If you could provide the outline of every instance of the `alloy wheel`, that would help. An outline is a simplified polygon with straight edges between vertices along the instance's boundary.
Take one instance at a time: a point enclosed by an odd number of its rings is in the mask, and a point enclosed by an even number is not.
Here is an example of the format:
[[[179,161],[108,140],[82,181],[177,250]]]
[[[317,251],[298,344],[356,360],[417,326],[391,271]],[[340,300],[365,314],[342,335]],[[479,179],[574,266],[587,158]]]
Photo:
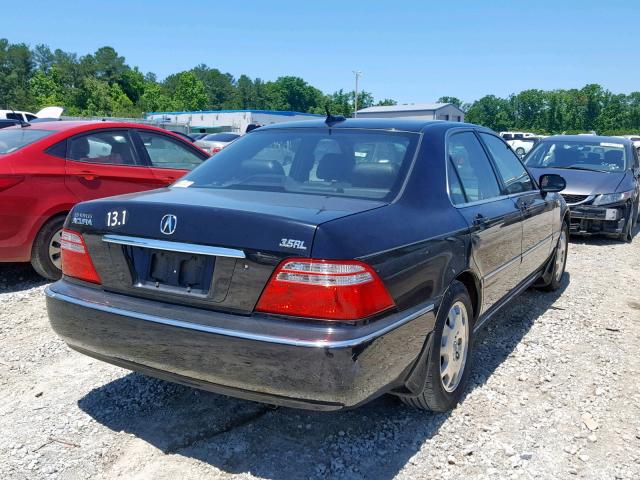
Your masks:
[[[60,229],[54,233],[49,243],[49,257],[52,263],[59,269],[61,269],[61,240],[62,230]]]
[[[452,305],[449,311],[443,327],[442,339],[440,349],[440,372],[442,383],[444,390],[450,393],[456,390],[463,376],[466,363],[469,344],[469,320],[467,310],[463,302],[459,301]]]

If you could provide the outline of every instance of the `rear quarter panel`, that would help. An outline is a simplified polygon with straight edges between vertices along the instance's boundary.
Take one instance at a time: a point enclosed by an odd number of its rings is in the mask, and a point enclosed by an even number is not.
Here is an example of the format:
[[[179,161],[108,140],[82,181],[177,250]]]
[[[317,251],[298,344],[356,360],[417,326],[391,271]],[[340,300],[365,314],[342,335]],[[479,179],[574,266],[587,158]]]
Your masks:
[[[0,193],[0,261],[29,261],[34,238],[44,223],[50,218],[58,214],[66,214],[77,200],[65,187],[65,160],[47,154],[33,148],[26,148],[13,154],[9,160],[13,174],[25,176],[20,184]]]

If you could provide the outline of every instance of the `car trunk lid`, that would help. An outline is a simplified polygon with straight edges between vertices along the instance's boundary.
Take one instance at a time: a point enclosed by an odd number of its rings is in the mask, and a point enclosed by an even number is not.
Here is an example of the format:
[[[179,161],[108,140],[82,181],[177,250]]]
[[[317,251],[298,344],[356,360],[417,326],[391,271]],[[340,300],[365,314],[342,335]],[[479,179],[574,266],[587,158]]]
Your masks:
[[[322,223],[382,206],[378,201],[276,192],[180,188],[175,187],[83,203],[77,206],[67,220],[67,227],[83,233],[91,256],[105,289],[133,295],[195,306],[248,313],[252,311],[275,266],[286,256],[307,257],[311,255],[316,227]]]

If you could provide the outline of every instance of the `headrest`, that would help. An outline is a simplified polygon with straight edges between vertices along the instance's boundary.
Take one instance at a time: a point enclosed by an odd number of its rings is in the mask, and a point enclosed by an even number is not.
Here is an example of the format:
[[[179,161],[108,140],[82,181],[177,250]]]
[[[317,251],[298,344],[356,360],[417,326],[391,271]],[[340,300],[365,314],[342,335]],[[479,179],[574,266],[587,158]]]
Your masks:
[[[281,175],[285,175],[285,172],[282,166],[279,162],[270,160],[246,160],[241,163],[242,172],[248,176],[264,174]]]
[[[620,164],[622,160],[623,156],[623,152],[620,150],[610,150],[606,152],[604,156],[606,164],[607,163],[616,164]]]
[[[316,173],[317,177],[326,181],[348,181],[355,163],[355,158],[346,156],[341,154],[332,153],[328,153],[323,156],[318,165]]]
[[[398,166],[393,163],[362,163],[355,166],[352,173],[352,186],[357,187],[390,189],[393,185],[397,177],[398,171]]]
[[[71,147],[70,150],[69,155],[71,159],[81,159],[85,158],[89,155],[90,151],[90,147],[88,139],[85,137],[75,138],[71,143]]]

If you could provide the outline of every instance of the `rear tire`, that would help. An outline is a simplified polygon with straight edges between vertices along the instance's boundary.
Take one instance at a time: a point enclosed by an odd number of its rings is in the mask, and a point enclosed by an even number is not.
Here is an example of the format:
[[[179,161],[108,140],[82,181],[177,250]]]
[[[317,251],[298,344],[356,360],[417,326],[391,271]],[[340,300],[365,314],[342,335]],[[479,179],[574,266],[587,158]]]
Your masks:
[[[415,397],[401,397],[403,402],[417,409],[443,412],[453,409],[459,401],[465,389],[472,363],[473,325],[474,312],[470,298],[466,288],[460,281],[454,281],[445,295],[438,311],[435,328],[433,333],[434,337],[430,350],[427,355],[426,380],[422,391]]]
[[[553,260],[554,264],[551,274],[551,280],[546,284],[539,287],[543,290],[550,291],[558,290],[561,287],[562,279],[565,273],[568,249],[569,229],[566,223],[563,222],[562,228],[558,242],[554,252]]]
[[[522,156],[521,157],[525,155],[525,151],[524,148],[520,147],[519,147],[517,148],[516,148],[515,152],[518,156]]]
[[[65,216],[57,216],[46,222],[38,233],[34,242],[32,250],[31,263],[36,272],[45,278],[52,280],[57,280],[61,277],[62,273],[60,265],[60,245],[59,238],[65,220]]]

